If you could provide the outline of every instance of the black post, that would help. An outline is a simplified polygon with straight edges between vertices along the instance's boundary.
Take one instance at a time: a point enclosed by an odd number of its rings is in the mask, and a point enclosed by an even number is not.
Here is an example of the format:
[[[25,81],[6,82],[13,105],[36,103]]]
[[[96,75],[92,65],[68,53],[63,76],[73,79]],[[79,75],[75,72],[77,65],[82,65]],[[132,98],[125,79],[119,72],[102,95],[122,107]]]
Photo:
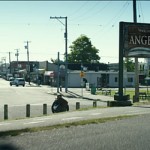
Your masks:
[[[122,101],[123,99],[123,22],[120,22],[119,27],[119,101]]]

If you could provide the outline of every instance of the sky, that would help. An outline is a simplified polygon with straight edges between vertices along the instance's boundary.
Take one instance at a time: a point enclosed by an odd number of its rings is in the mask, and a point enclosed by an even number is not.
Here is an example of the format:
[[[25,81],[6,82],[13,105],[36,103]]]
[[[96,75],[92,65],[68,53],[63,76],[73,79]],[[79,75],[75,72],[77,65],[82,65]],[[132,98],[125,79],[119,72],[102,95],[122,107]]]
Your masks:
[[[65,47],[65,40],[64,36],[65,28],[65,19],[50,19],[50,17],[67,17],[68,43],[68,53],[70,53],[69,46],[81,35],[86,35],[91,41],[93,46],[99,49],[100,63],[118,63],[119,53],[119,21],[129,22],[133,22],[133,4],[132,0],[122,1],[104,1],[98,0],[100,1],[0,1],[0,61],[6,58],[6,62],[9,62],[9,51],[10,55],[11,61],[16,61],[17,59],[15,55],[18,49],[19,53],[18,60],[21,61],[27,61],[27,50],[23,47],[26,45],[26,41],[29,41],[29,61],[47,61],[51,62],[51,58],[56,59],[59,51],[60,55],[60,59],[64,59]],[[150,12],[149,5],[150,7],[150,2],[142,0],[137,0],[137,22],[144,23],[150,23],[150,18],[149,16]]]

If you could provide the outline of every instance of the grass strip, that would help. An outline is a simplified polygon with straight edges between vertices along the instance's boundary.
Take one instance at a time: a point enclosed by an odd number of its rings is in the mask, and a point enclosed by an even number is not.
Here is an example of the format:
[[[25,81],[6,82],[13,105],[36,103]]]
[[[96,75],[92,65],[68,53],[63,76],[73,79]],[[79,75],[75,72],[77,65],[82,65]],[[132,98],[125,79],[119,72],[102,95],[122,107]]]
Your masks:
[[[104,123],[110,121],[115,121],[124,119],[134,117],[138,115],[124,115],[122,116],[112,117],[100,118],[96,119],[82,120],[74,122],[59,124],[54,125],[50,126],[37,127],[22,129],[16,130],[4,131],[0,132],[0,137],[11,136],[17,136],[23,133],[29,133],[41,131],[48,130],[63,128],[68,128],[72,126],[77,126],[82,125],[93,124]]]

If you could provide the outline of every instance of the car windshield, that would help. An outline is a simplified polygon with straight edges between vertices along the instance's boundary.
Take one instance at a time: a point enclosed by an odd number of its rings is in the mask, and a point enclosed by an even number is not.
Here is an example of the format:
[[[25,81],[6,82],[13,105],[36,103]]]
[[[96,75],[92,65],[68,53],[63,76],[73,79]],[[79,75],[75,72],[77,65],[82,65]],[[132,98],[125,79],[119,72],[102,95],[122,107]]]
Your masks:
[[[19,79],[19,81],[24,81],[24,79]]]

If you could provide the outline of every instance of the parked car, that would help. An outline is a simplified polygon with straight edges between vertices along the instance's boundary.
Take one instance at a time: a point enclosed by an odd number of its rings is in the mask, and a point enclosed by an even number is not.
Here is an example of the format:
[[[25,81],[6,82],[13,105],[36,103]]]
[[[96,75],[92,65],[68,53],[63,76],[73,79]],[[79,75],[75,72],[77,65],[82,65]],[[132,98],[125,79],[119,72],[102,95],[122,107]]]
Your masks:
[[[14,77],[10,77],[9,80],[9,81],[13,81],[15,78]]]
[[[23,78],[15,78],[14,80],[10,81],[10,86],[15,85],[17,86],[22,85],[24,88],[25,84],[25,79]]]

